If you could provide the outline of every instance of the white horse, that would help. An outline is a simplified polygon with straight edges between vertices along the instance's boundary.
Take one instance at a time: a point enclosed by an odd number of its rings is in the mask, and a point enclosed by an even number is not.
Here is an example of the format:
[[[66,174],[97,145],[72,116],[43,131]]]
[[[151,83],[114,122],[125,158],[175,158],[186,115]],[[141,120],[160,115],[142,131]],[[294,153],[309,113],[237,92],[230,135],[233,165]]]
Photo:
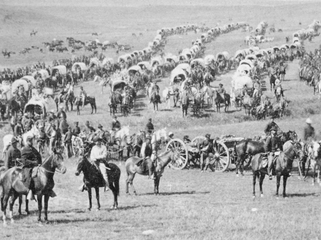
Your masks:
[[[129,126],[123,126],[120,130],[115,133],[115,138],[118,139],[123,139],[125,137],[129,136],[130,129]]]
[[[312,185],[316,184],[315,183],[315,174],[317,171],[317,182],[321,187],[320,178],[321,159],[321,157],[320,150],[321,146],[319,142],[313,141],[308,149],[309,163],[309,167],[311,164],[311,166],[313,170],[313,176]]]

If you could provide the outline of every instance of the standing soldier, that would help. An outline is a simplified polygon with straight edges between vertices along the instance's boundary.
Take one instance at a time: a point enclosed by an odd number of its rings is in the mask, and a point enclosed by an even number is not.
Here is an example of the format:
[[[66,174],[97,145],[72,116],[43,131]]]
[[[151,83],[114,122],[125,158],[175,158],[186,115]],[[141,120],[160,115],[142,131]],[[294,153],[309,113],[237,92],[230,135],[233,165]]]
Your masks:
[[[79,122],[77,121],[76,120],[74,128],[72,132],[73,132],[73,135],[78,136],[80,134],[81,130],[79,126]]]
[[[49,150],[52,154],[54,147],[55,149],[57,138],[57,132],[56,125],[53,124],[52,127],[52,129],[49,135]]]
[[[210,134],[206,134],[205,137],[206,138],[202,144],[201,155],[200,161],[201,171],[207,170],[207,166],[208,167],[211,160],[214,156],[215,151],[214,150],[213,141],[210,137]],[[214,170],[212,167],[211,169],[214,171]]]
[[[271,120],[267,125],[265,128],[264,133],[265,131],[266,136],[269,136],[271,134],[271,130],[274,129],[275,129],[276,132],[279,128],[280,129],[278,125],[276,124],[274,120],[276,118],[273,116],[272,115]]]
[[[311,141],[314,140],[315,136],[315,131],[313,127],[312,126],[312,121],[309,117],[307,120],[306,118],[306,125],[304,129],[304,140],[306,144],[310,144]]]
[[[85,103],[87,96],[87,95],[82,85],[80,88],[80,97],[82,101],[82,109],[85,105]]]
[[[69,159],[72,155],[72,134],[73,136],[72,131],[70,126],[69,126],[67,131],[64,137],[64,144],[66,152],[66,154],[68,157]]]
[[[154,130],[154,126],[152,122],[152,119],[150,118],[146,126],[146,132],[150,134],[152,134]]]
[[[8,170],[8,169],[18,165],[17,162],[21,157],[21,153],[19,149],[18,150],[17,145],[18,141],[14,136],[11,141],[11,145],[8,150],[5,156],[5,160],[4,161],[5,165],[5,169]]]
[[[112,123],[112,130],[115,131],[115,132],[120,130],[121,129],[121,125],[119,121],[117,120],[117,116],[114,115]]]

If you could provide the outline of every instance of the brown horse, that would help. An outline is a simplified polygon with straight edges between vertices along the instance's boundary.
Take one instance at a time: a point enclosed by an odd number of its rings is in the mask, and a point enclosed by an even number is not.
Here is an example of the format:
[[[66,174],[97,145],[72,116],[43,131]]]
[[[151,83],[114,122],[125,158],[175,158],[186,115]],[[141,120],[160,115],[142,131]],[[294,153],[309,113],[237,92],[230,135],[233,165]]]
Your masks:
[[[150,159],[141,163],[138,167],[137,163],[138,163],[144,159],[140,158],[134,156],[127,159],[127,160],[125,164],[126,172],[127,172],[126,189],[126,193],[129,194],[129,184],[130,184],[132,188],[135,195],[137,194],[135,189],[133,185],[133,181],[136,173],[147,176],[149,173],[148,166],[146,165],[152,164]],[[163,153],[156,157],[156,160],[157,164],[155,169],[153,169],[155,178],[154,181],[154,194],[159,194],[159,187],[160,179],[165,168],[170,162],[176,158],[176,154],[173,150],[169,150],[169,151]]]
[[[277,179],[276,195],[278,198],[281,176],[283,176],[283,197],[286,197],[286,183],[292,168],[292,164],[295,157],[298,156],[299,148],[296,146],[299,144],[294,142],[290,140],[285,142],[283,146],[283,150],[276,159],[274,166],[275,171]],[[264,154],[258,154],[253,157],[252,161],[253,183],[253,198],[255,198],[255,190],[256,178],[259,178],[261,197],[263,197],[263,181],[267,172],[267,164],[263,164]]]
[[[91,114],[93,114],[95,110],[95,113],[97,113],[96,101],[95,97],[91,97],[89,96],[87,97],[86,98],[84,106],[85,105],[90,104],[91,106],[91,110],[92,108]],[[75,106],[76,104],[77,110],[77,115],[80,115],[80,106],[82,106],[83,105],[82,100],[83,99],[81,99],[77,97],[76,97],[74,101]]]
[[[247,158],[249,158],[248,164],[250,163],[252,156],[253,156],[259,153],[264,153],[265,151],[265,142],[261,141],[256,141],[249,139],[238,142],[238,143],[235,144],[234,148],[234,152],[236,157],[236,174],[238,175],[239,169],[242,176],[244,171],[243,166],[244,168],[244,163]],[[282,145],[287,141],[289,140],[296,141],[297,139],[297,135],[295,131],[291,131],[285,132],[281,132],[277,134],[278,137],[280,141],[280,149],[282,149]]]
[[[91,210],[92,206],[92,193],[91,188],[95,188],[97,203],[97,209],[100,210],[99,191],[99,187],[104,187],[104,180],[102,175],[96,166],[88,161],[87,156],[82,156],[84,157],[79,158],[75,175],[78,176],[82,171],[84,175],[83,180],[88,192],[89,206],[88,210]],[[109,163],[107,168],[107,174],[108,178],[109,186],[114,196],[114,201],[113,208],[116,209],[118,208],[119,183],[121,172],[119,168],[113,163]]]
[[[34,168],[32,175],[37,175],[33,179],[34,183],[35,195],[37,196],[38,206],[38,221],[41,222],[42,200],[44,195],[44,206],[45,222],[48,223],[48,206],[49,198],[52,192],[54,185],[54,181],[53,177],[57,168],[60,171],[64,174],[67,171],[63,164],[63,158],[61,154],[57,152],[55,152],[45,160],[39,168]],[[13,206],[15,201],[19,196],[28,194],[28,190],[23,183],[21,177],[22,169],[18,167],[14,167],[6,171],[0,171],[0,186],[2,190],[1,199],[1,208],[3,215],[3,224],[6,225],[6,210],[9,198],[11,198],[10,203],[10,219],[13,224]],[[27,205],[25,209],[28,209]]]
[[[217,112],[220,112],[220,108],[222,103],[224,106],[224,111],[226,112],[228,109],[231,103],[230,99],[230,95],[226,93],[224,93],[224,97],[220,96],[222,95],[220,94],[216,91],[215,92],[214,101],[215,103]]]

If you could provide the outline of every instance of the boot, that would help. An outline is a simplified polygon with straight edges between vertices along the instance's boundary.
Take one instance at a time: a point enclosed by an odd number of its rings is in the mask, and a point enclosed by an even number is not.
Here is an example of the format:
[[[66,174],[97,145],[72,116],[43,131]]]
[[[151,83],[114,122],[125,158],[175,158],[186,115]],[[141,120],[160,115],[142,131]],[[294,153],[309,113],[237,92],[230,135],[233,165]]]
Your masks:
[[[27,200],[35,200],[34,195],[32,191],[33,190],[29,190],[27,196]]]

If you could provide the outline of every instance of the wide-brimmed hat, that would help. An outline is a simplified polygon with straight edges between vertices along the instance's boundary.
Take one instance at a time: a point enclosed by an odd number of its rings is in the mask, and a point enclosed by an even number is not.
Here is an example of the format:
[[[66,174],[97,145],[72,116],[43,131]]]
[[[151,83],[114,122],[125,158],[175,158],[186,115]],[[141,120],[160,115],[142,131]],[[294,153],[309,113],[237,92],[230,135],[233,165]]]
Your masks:
[[[210,134],[206,134],[205,136],[206,138],[210,138],[211,135]]]
[[[312,124],[312,120],[309,118],[307,118],[306,121],[307,124]]]

